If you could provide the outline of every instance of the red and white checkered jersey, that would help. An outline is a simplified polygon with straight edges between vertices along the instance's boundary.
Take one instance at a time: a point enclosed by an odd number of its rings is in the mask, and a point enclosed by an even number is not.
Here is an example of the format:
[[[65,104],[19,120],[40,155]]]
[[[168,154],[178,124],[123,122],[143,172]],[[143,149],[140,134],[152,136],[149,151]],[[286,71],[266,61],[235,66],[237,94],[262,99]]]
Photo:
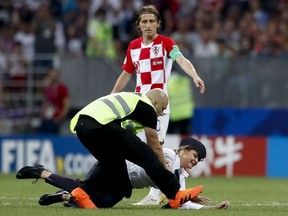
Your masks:
[[[136,72],[137,74],[136,87],[135,91],[145,93],[154,88],[161,88],[168,94],[167,84],[170,77],[173,60],[169,56],[169,54],[172,50],[174,45],[176,45],[175,41],[171,38],[162,35],[158,35],[150,44],[146,45],[143,42],[143,38],[141,37],[134,40],[129,44],[127,51],[125,60],[122,69],[130,73]]]

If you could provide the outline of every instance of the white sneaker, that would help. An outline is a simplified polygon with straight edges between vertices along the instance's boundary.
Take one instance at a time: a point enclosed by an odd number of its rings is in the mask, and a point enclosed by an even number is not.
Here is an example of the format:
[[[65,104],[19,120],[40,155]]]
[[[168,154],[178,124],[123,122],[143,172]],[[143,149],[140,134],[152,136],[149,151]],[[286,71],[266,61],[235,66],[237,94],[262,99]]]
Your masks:
[[[158,205],[164,202],[164,201],[166,197],[163,193],[159,199],[154,199],[149,195],[148,195],[145,197],[140,201],[136,203],[133,203],[133,205],[140,205],[138,206],[147,205]]]

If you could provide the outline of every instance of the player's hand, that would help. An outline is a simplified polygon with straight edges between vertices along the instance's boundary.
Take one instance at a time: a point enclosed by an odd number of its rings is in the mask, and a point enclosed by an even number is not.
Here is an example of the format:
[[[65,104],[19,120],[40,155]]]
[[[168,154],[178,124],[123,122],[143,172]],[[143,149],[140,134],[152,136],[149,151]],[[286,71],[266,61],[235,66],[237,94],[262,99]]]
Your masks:
[[[201,197],[199,196],[194,198],[191,200],[191,201],[203,204],[209,204],[211,201],[211,199],[205,197]]]
[[[200,89],[199,93],[202,94],[205,92],[205,85],[203,81],[200,77],[196,77],[198,78],[194,79],[194,82],[196,86],[200,88]]]
[[[223,201],[219,203],[216,205],[217,210],[218,209],[226,209],[230,206],[230,202],[228,201]]]

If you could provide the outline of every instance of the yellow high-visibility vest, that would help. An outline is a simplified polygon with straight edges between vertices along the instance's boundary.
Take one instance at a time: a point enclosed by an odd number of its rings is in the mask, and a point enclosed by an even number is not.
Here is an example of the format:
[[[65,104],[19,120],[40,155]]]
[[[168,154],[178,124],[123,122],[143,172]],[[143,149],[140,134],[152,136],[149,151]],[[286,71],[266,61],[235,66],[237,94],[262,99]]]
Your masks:
[[[140,99],[142,101],[152,106],[155,111],[155,109],[149,98],[145,94],[128,92],[117,93],[108,95],[100,98],[92,102],[79,111],[72,119],[70,122],[70,129],[72,133],[75,133],[74,129],[77,123],[78,119],[80,115],[87,115],[93,118],[103,125],[118,119],[122,119],[133,112],[135,109]],[[137,126],[139,128],[139,122]]]
[[[131,131],[134,134],[136,134],[144,130],[144,129],[143,125],[136,121],[131,120],[128,120],[121,122],[121,126],[126,129]]]
[[[97,20],[94,20],[89,23],[89,28],[95,29],[96,33],[95,37],[93,38],[89,38],[88,41],[86,48],[86,55],[89,57],[94,57],[105,56],[111,59],[115,59],[116,57],[116,51],[114,46],[113,35],[113,29],[111,24],[106,22],[101,23]],[[94,39],[97,43],[97,49],[93,46],[93,39]]]
[[[191,89],[191,85],[190,78],[186,76],[172,73],[168,84],[169,99],[170,105],[170,121],[177,121],[190,118],[193,116],[194,112],[194,106],[193,95]]]

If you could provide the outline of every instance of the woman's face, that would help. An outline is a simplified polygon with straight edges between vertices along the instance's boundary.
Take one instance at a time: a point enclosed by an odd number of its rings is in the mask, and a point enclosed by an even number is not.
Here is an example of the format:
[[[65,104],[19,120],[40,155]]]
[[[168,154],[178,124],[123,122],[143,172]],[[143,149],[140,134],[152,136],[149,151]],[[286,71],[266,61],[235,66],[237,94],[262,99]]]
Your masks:
[[[180,166],[184,168],[185,169],[190,169],[198,164],[199,160],[199,155],[196,150],[192,149],[184,149],[179,152],[180,162]]]

